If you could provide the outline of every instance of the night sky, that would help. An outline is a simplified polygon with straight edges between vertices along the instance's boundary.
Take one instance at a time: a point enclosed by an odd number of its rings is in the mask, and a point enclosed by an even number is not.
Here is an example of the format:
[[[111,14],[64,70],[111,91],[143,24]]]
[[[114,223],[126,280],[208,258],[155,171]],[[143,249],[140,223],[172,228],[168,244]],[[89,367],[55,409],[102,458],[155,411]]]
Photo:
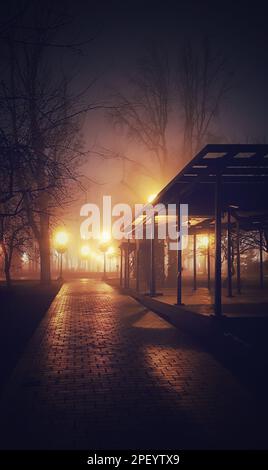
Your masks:
[[[135,67],[137,60],[143,55],[146,48],[153,43],[165,48],[168,52],[171,62],[176,60],[176,51],[182,44],[190,39],[197,42],[207,36],[218,51],[225,54],[232,79],[232,91],[226,104],[227,115],[223,123],[228,132],[234,133],[233,138],[242,138],[251,133],[250,137],[266,134],[266,120],[268,69],[267,31],[265,2],[259,1],[254,2],[240,1],[233,2],[201,1],[190,0],[186,1],[178,1],[153,2],[149,1],[99,2],[97,7],[93,2],[75,2],[77,30],[83,35],[96,28],[98,32],[89,52],[95,63],[87,64],[91,71],[94,67],[104,75],[100,81],[106,85],[101,91],[105,94],[105,88],[120,86]],[[236,127],[235,132],[233,126],[234,122]]]
[[[98,77],[98,85],[94,92],[96,96],[107,97],[110,91],[122,86],[135,68],[137,61],[152,44],[165,48],[169,53],[171,64],[176,58],[176,51],[182,44],[190,39],[197,42],[207,36],[218,52],[223,52],[227,60],[230,73],[233,77],[231,94],[226,105],[228,113],[223,126],[234,132],[233,125],[235,121],[238,139],[251,133],[255,136],[257,131],[262,136],[266,131],[266,108],[268,100],[267,89],[268,76],[267,21],[267,8],[264,1],[251,2],[247,1],[226,2],[189,0],[165,1],[82,1],[57,1],[43,2],[67,16],[67,25],[62,31],[62,37],[69,41],[86,41],[93,36],[94,40],[83,46],[83,54],[79,57],[67,57],[71,67],[76,64],[80,83],[87,83],[93,77]],[[15,6],[30,2],[14,1],[2,6],[3,20],[15,11]]]
[[[80,34],[87,35],[88,24],[99,29],[94,42],[88,49],[89,61],[85,67],[91,74],[95,66],[100,78],[96,88],[101,97],[108,97],[111,90],[128,89],[128,79],[135,70],[137,62],[151,44],[156,44],[168,51],[171,67],[176,65],[177,49],[190,40],[197,44],[205,37],[209,38],[215,49],[224,55],[231,83],[231,89],[223,103],[221,112],[218,118],[219,134],[228,142],[263,141],[267,135],[267,115],[268,95],[267,91],[268,75],[268,36],[265,3],[260,1],[252,2],[239,1],[235,2],[195,1],[189,1],[141,2],[99,2],[97,7],[93,8],[91,2],[78,2],[79,8],[77,19],[78,29],[80,24]],[[132,148],[120,140],[120,136],[115,137],[101,112],[99,118],[89,116],[86,134],[90,139],[93,134],[97,141],[109,147],[111,140],[114,147],[136,153],[136,147]],[[179,131],[174,123],[171,139],[175,153]],[[97,190],[103,193],[103,187]]]
[[[72,34],[76,31],[79,36],[84,38],[93,31],[96,36],[94,41],[86,49],[88,56],[82,67],[81,80],[87,80],[87,76],[96,74],[99,78],[95,93],[102,98],[107,98],[111,91],[128,87],[128,78],[134,71],[138,60],[152,44],[159,45],[168,51],[170,62],[175,62],[178,48],[190,39],[197,43],[205,37],[209,38],[215,49],[224,54],[231,79],[231,90],[223,105],[220,121],[221,134],[229,141],[242,141],[248,139],[263,139],[267,132],[266,111],[268,100],[267,88],[268,76],[267,28],[265,2],[258,1],[254,2],[223,2],[207,1],[203,2],[188,0],[189,1],[141,2],[137,1],[115,2],[75,2],[76,27],[72,29]],[[109,132],[104,122],[104,128],[96,128],[95,132],[99,140],[100,132],[104,141]],[[74,2],[70,2],[70,11],[74,7]]]
[[[268,100],[267,85],[268,81],[267,16],[264,2],[259,1],[251,2],[240,1],[228,2],[183,0],[158,2],[144,1],[102,1],[96,2],[79,0],[46,2],[66,16],[67,22],[61,33],[62,42],[85,43],[77,53],[64,50],[60,51],[60,61],[54,61],[52,49],[50,55],[51,67],[74,75],[73,86],[78,89],[85,87],[93,80],[94,84],[88,92],[87,99],[92,102],[99,102],[109,105],[112,97],[118,90],[127,94],[131,88],[129,80],[135,73],[138,62],[153,45],[167,52],[171,69],[175,68],[179,50],[188,40],[197,45],[205,38],[208,38],[214,49],[226,58],[226,70],[230,77],[230,91],[222,104],[221,111],[217,119],[217,132],[222,140],[229,143],[251,141],[263,141],[267,133],[267,110]],[[83,125],[85,148],[105,147],[113,151],[126,153],[134,158],[143,151],[145,164],[148,155],[135,143],[129,142],[125,136],[115,132],[107,116],[107,111],[102,109],[88,114]],[[116,161],[103,162],[92,154],[85,166],[85,173],[102,185],[89,185],[87,198],[97,197],[106,192],[122,196],[120,187],[121,171]],[[176,115],[170,121],[170,136],[171,148],[175,156],[181,139],[180,126]],[[5,7],[7,18],[17,2],[10,2]],[[179,157],[172,173],[174,173],[184,164]],[[125,199],[129,198],[131,194],[125,194]],[[158,191],[160,186],[152,189]]]

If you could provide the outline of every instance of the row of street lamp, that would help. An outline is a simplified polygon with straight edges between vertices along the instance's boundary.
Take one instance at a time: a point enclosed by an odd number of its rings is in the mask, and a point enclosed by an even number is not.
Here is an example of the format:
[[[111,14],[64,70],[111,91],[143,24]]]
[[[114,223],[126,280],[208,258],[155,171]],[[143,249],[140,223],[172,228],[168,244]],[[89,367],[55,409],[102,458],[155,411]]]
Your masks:
[[[69,235],[67,231],[63,230],[60,230],[55,233],[54,240],[54,246],[56,250],[60,256],[60,265],[59,280],[62,281],[63,279],[63,254],[67,251],[69,239]],[[111,245],[110,240],[111,238],[107,232],[102,232],[101,239],[99,243],[99,249],[103,254],[103,277],[105,280],[107,271],[106,266],[106,259],[107,255],[112,256],[115,252],[115,248]],[[91,250],[90,245],[85,244],[80,247],[80,257],[86,260],[94,254]]]
[[[63,255],[66,251],[68,246],[69,239],[69,235],[67,231],[63,230],[56,231],[54,238],[54,245],[56,250],[60,256],[60,267],[59,280],[62,280],[63,276],[62,275],[62,261]],[[106,278],[106,255],[114,255],[115,251],[114,247],[110,244],[111,238],[110,234],[104,230],[101,235],[99,246],[100,251],[103,253],[103,277]],[[80,256],[84,259],[88,259],[91,254],[91,250],[89,246],[85,244],[81,246],[80,251]],[[155,199],[157,195],[156,193],[148,196],[147,203],[153,203],[154,199]]]

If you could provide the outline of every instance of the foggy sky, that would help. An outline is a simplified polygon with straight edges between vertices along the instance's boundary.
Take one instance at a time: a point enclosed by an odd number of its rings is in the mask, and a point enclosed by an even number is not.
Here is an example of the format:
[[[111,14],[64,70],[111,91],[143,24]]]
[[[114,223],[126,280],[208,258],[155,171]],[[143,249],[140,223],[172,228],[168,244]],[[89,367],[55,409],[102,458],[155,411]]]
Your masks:
[[[80,54],[68,56],[63,50],[62,62],[67,70],[76,70],[75,87],[84,87],[94,78],[98,78],[89,98],[93,101],[106,101],[114,90],[128,90],[128,78],[134,73],[138,59],[142,57],[150,44],[160,45],[168,52],[171,66],[175,65],[177,49],[190,38],[197,42],[207,36],[218,50],[224,52],[232,80],[232,89],[225,102],[218,123],[221,133],[231,142],[240,142],[248,138],[261,138],[267,134],[267,116],[268,95],[267,91],[268,75],[268,53],[267,44],[268,34],[266,20],[265,2],[256,1],[252,2],[241,1],[229,2],[184,0],[153,2],[149,0],[139,1],[101,1],[96,2],[79,0],[65,1],[55,0],[52,5],[67,14],[72,21],[64,28],[63,39],[69,41],[85,41],[89,38],[95,38],[84,46]],[[115,135],[103,110],[96,113],[90,113],[86,119],[83,130],[86,147],[90,147],[95,143],[109,147],[127,149],[132,155],[141,150],[138,146],[130,145],[119,135]],[[120,173],[114,162],[105,163],[91,158],[85,169],[89,176],[109,184],[96,187],[89,186],[87,197],[96,199],[106,192],[113,191],[121,196],[122,189],[117,189]],[[179,129],[174,121],[173,126],[172,144],[175,149],[180,138]],[[3,9],[11,12],[13,2],[9,2]]]

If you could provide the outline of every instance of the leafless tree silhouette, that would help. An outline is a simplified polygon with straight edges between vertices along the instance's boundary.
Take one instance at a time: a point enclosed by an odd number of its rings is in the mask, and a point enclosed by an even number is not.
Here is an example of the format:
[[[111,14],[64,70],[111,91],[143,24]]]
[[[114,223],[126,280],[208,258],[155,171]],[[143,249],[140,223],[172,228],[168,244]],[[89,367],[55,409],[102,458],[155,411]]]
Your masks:
[[[0,123],[2,140],[1,164],[5,168],[1,176],[8,175],[4,188],[1,192],[1,203],[11,200],[12,210],[17,213],[23,208],[27,217],[28,223],[38,243],[40,255],[40,277],[42,282],[50,282],[50,220],[59,206],[64,206],[72,200],[74,187],[80,182],[78,169],[84,155],[82,139],[80,131],[81,121],[86,112],[100,106],[94,103],[88,103],[87,94],[92,82],[87,88],[76,93],[71,91],[71,79],[60,73],[54,73],[53,68],[57,66],[56,56],[49,62],[46,51],[57,50],[63,47],[77,51],[78,44],[62,44],[57,42],[57,35],[65,20],[55,15],[51,9],[35,6],[32,16],[33,26],[27,27],[27,15],[19,14],[10,30],[6,27],[3,34],[6,71],[1,82],[1,108]],[[4,211],[3,217],[15,215]],[[9,157],[5,162],[5,156]]]
[[[129,137],[134,139],[146,149],[153,159],[161,175],[165,176],[168,172],[169,156],[167,141],[168,113],[169,109],[169,65],[167,55],[158,49],[154,47],[151,52],[144,57],[139,63],[137,72],[135,77],[130,80],[131,96],[127,96],[121,93],[117,94],[114,108],[111,112],[114,124],[122,126],[126,129]]]
[[[194,46],[191,41],[179,51],[176,81],[179,97],[178,104],[178,108],[183,110],[183,116],[184,122],[182,127],[184,132],[183,155],[186,160],[192,157],[201,147],[207,143],[213,131],[213,127],[215,118],[219,113],[222,102],[224,98],[230,89],[231,80],[226,68],[226,60],[224,56],[214,51],[208,39],[204,39],[200,44]]]

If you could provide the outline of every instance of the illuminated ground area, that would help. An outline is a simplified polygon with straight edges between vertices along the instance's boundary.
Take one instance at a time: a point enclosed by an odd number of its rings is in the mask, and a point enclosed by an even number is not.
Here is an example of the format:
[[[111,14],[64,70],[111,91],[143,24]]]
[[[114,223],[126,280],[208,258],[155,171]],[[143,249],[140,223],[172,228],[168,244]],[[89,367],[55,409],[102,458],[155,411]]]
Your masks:
[[[259,289],[247,289],[243,294],[237,295],[235,294],[232,298],[228,297],[226,289],[222,289],[223,312],[228,316],[236,316],[240,317],[245,316],[268,316],[268,290],[262,291]],[[186,307],[194,311],[207,315],[213,314],[214,312],[213,304],[214,304],[213,290],[210,291],[206,288],[200,287],[195,291],[189,287],[184,290],[182,300]],[[162,289],[161,291],[163,295],[158,297],[158,300],[170,304],[176,304],[176,289]]]
[[[8,384],[1,399],[0,414],[2,448],[137,448],[170,448],[267,447],[264,427],[266,416],[258,401],[238,382],[234,376],[211,356],[199,348],[193,341],[152,312],[147,310],[130,297],[119,294],[104,282],[87,279],[68,282],[62,288],[33,336],[27,349]]]
[[[268,317],[268,288],[261,289],[256,287],[257,281],[244,286],[240,294],[237,294],[236,289],[233,289],[233,294],[230,298],[227,292],[227,288],[222,287],[222,295],[223,313],[229,317],[242,317],[249,316]],[[205,286],[206,282],[202,280],[196,290],[193,289],[191,280],[187,280],[182,290],[182,300],[184,307],[196,312],[206,315],[214,314],[214,290],[213,285],[210,290]],[[175,287],[170,288],[158,286],[157,291],[158,295],[155,297],[158,301],[172,305],[176,304],[177,300],[177,292]],[[148,293],[148,288],[143,284],[140,289],[140,294]],[[109,282],[114,285],[119,287],[119,281],[115,279],[110,279]],[[130,281],[130,288],[135,290],[135,279]]]

